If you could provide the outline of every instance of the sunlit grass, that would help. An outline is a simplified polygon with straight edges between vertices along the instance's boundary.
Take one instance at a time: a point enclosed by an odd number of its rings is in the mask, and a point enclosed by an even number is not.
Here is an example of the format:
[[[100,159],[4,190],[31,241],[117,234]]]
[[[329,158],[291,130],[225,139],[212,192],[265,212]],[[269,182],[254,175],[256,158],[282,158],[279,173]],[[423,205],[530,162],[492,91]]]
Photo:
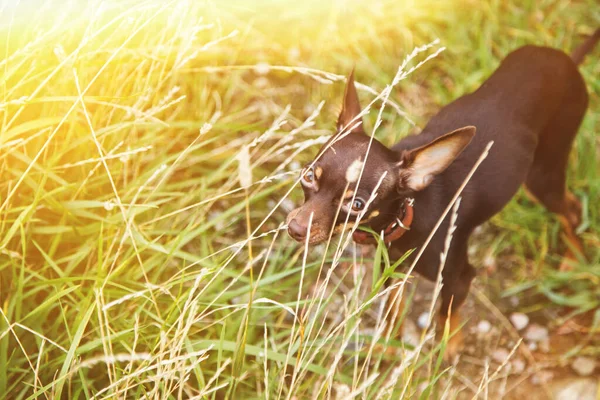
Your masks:
[[[439,398],[462,389],[453,369],[439,364],[441,343],[427,330],[416,347],[380,335],[383,331],[383,279],[402,278],[381,248],[371,258],[356,251],[341,252],[339,244],[350,241],[334,237],[327,252],[322,247],[308,252],[288,238],[283,226],[286,213],[301,194],[294,187],[300,162],[307,162],[332,131],[345,76],[354,65],[365,106],[384,91],[411,50],[440,38],[440,43],[415,58],[406,70],[446,47],[444,52],[415,71],[391,90],[376,136],[388,145],[423,125],[438,106],[477,86],[509,50],[530,41],[571,49],[578,32],[587,33],[600,19],[591,1],[557,3],[538,10],[532,5],[464,2],[381,2],[309,2],[302,6],[283,1],[173,2],[120,1],[96,3],[42,1],[18,5],[11,2],[0,3],[0,301],[0,393],[6,398],[308,398],[312,397],[413,398],[422,392]],[[592,95],[590,111],[577,141],[570,176],[575,193],[587,199],[584,237],[592,258],[568,275],[546,274],[561,243],[556,221],[520,197],[492,222],[503,239],[495,244],[494,253],[515,255],[515,280],[532,284],[512,287],[513,291],[535,288],[555,302],[583,311],[597,306],[598,208],[593,206],[600,193],[597,162],[598,99]],[[590,62],[582,69],[592,92],[600,93],[600,63]],[[381,103],[378,99],[366,119],[369,129],[375,123]],[[400,350],[396,355],[383,354],[375,344]],[[240,158],[245,175],[240,186]],[[576,295],[567,289],[575,281]]]

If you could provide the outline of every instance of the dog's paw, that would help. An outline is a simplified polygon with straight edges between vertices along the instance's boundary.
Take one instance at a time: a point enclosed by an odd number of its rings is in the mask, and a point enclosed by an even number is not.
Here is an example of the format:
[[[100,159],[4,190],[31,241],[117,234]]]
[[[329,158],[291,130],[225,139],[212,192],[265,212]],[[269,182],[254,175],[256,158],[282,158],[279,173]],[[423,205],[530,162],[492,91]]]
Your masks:
[[[446,323],[448,323],[449,332],[446,345],[444,349],[443,359],[448,363],[453,363],[464,347],[464,336],[461,327],[460,317],[456,314],[447,319],[441,315],[439,316],[438,325],[438,338],[442,341],[446,326]]]
[[[464,347],[464,337],[461,329],[457,330],[448,340],[444,353],[443,358],[445,362],[450,363],[454,363],[457,358],[460,354]]]

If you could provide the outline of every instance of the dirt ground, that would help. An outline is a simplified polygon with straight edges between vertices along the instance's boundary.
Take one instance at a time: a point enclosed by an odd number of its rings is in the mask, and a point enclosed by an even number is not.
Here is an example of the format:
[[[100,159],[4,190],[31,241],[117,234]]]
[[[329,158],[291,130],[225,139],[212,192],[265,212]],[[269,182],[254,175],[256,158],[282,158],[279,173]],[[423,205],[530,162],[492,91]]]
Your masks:
[[[486,391],[480,394],[479,398],[533,400],[552,399],[563,400],[572,399],[591,400],[600,398],[600,366],[597,361],[589,358],[564,357],[570,352],[581,346],[600,343],[600,337],[590,338],[585,329],[592,322],[585,316],[571,320],[555,328],[552,322],[559,316],[552,313],[538,312],[535,318],[531,317],[525,328],[517,330],[510,319],[516,298],[501,299],[498,293],[487,291],[491,288],[480,280],[476,280],[463,310],[465,341],[463,351],[454,363],[456,367],[455,377],[465,386],[457,389],[459,399],[471,399],[477,391],[482,377],[494,375],[500,369]],[[429,308],[433,284],[419,278],[413,305],[406,322],[405,338],[411,340],[409,331],[420,334],[419,319]],[[510,357],[511,352],[520,340],[520,344]],[[595,366],[591,373],[583,370]]]
[[[589,400],[600,399],[600,361],[598,357],[580,356],[578,351],[588,346],[600,346],[600,335],[589,335],[589,329],[592,325],[593,312],[566,320],[562,318],[569,311],[555,307],[540,307],[548,300],[533,299],[522,295],[503,297],[501,292],[511,286],[510,260],[496,260],[492,263],[480,259],[481,265],[461,314],[465,324],[463,328],[465,340],[463,349],[453,363],[455,367],[453,391],[448,398],[469,399],[524,399]],[[403,340],[416,345],[421,335],[422,327],[432,300],[434,284],[417,277],[410,284],[414,286],[415,294],[403,327]],[[351,273],[345,274],[343,265],[335,273],[340,280],[345,275],[344,285],[348,290],[352,284]],[[479,389],[483,376],[492,377],[491,382],[483,391]],[[361,284],[369,284],[368,267],[364,267],[367,275]],[[363,253],[373,250],[362,248]]]

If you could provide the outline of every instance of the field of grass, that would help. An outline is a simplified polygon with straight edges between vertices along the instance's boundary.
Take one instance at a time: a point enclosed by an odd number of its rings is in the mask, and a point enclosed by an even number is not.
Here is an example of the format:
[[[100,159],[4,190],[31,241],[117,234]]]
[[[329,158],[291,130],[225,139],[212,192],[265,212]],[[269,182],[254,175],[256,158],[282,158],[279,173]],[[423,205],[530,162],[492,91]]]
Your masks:
[[[0,8],[0,399],[196,398],[200,399],[417,398],[487,397],[486,386],[503,374],[487,361],[484,373],[466,376],[459,365],[445,364],[431,330],[422,333],[416,346],[381,337],[381,286],[392,273],[384,249],[368,252],[334,238],[329,246],[306,250],[286,235],[285,214],[303,198],[296,179],[300,168],[333,131],[346,76],[353,66],[364,106],[391,84],[400,66],[415,47],[431,44],[406,65],[405,71],[432,57],[392,88],[375,136],[388,146],[423,126],[439,107],[477,87],[509,51],[529,42],[571,50],[600,24],[600,8],[595,0],[483,1],[345,0],[292,2],[280,0],[152,1],[4,0]],[[587,257],[567,272],[556,271],[563,245],[558,221],[521,194],[480,230],[472,244],[475,266],[494,264],[498,274],[481,274],[480,282],[496,294],[484,293],[502,314],[512,311],[499,305],[509,296],[520,298],[519,310],[535,316],[552,330],[575,317],[587,321],[585,338],[556,355],[557,364],[579,355],[600,356],[600,209],[597,204],[600,197],[600,47],[581,68],[591,95],[589,110],[573,150],[568,183],[585,206],[581,230]],[[382,102],[377,99],[365,123],[372,129]],[[376,341],[383,347],[399,349],[396,354],[383,353]]]

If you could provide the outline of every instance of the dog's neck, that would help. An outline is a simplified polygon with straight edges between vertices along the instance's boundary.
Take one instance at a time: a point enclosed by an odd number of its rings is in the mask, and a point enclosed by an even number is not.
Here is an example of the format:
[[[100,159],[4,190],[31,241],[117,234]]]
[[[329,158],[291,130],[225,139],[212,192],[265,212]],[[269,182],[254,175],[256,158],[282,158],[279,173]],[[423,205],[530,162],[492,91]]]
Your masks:
[[[407,232],[411,229],[414,216],[414,198],[405,198],[401,203],[401,207],[399,211],[381,232],[381,238],[386,245],[389,245],[393,242],[399,239]],[[353,240],[359,244],[376,244],[377,242],[369,233],[361,230],[356,230],[353,235]]]

